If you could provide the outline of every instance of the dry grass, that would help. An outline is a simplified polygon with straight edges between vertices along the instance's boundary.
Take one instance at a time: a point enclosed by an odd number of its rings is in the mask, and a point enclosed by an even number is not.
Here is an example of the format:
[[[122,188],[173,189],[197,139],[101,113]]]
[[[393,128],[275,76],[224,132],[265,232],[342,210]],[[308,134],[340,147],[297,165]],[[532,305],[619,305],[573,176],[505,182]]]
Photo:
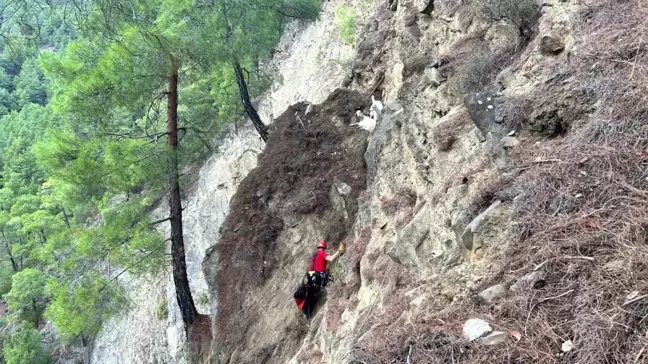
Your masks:
[[[440,123],[434,126],[432,136],[432,140],[439,151],[444,152],[451,150],[454,144],[458,139],[459,135],[463,132],[464,126],[472,124],[467,113],[462,113],[449,120]]]
[[[503,267],[501,272],[485,282],[484,287],[500,282],[502,275],[520,278],[537,269],[546,271],[546,286],[512,292],[489,308],[466,301],[419,317],[412,324],[387,326],[371,345],[361,345],[356,354],[356,362],[387,363],[406,363],[408,356],[413,363],[648,363],[648,296],[648,255],[648,103],[648,37],[648,5],[644,2],[591,0],[576,27],[577,36],[583,45],[577,58],[562,67],[573,74],[576,86],[589,90],[599,101],[599,109],[589,119],[572,128],[566,136],[545,142],[541,147],[533,145],[512,155],[520,176],[502,192],[519,196],[516,202],[517,237],[506,257],[495,265]],[[468,343],[460,337],[463,322],[472,317],[480,317],[490,322],[496,330],[521,332],[521,340],[490,347]],[[576,349],[567,353],[562,353],[561,344],[570,339]],[[619,269],[609,268],[612,262],[619,263]]]

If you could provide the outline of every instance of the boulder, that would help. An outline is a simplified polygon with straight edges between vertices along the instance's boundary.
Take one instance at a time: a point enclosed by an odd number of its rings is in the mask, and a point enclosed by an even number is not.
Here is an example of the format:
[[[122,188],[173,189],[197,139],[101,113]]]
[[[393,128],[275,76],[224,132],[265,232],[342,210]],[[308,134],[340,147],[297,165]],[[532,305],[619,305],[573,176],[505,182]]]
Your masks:
[[[540,43],[540,52],[545,55],[557,55],[563,52],[565,48],[565,43],[562,37],[556,33],[553,32],[549,34],[542,37]]]
[[[477,295],[480,301],[480,302],[486,305],[490,305],[494,303],[497,299],[502,297],[506,294],[508,290],[506,286],[502,284],[497,285],[493,286],[486,289]]]
[[[403,120],[403,110],[401,105],[397,103],[390,103],[386,105],[381,119],[377,121],[376,126],[370,137],[368,145],[364,155],[367,169],[367,186],[372,186],[377,174],[379,159],[390,138],[389,137],[393,130],[401,125]]]
[[[478,233],[480,229],[483,224],[488,218],[491,215],[498,209],[501,204],[501,201],[496,201],[487,209],[471,221],[465,228],[459,237],[458,236],[460,242],[466,250],[472,251],[478,248],[474,243],[474,234]]]
[[[505,343],[509,340],[508,335],[504,332],[498,331],[494,331],[496,332],[493,332],[489,335],[480,339],[479,338],[479,343],[485,345],[496,345],[500,344]]]
[[[430,232],[430,226],[429,221],[431,213],[429,208],[426,206],[417,213],[409,224],[406,225],[398,234],[393,256],[396,261],[409,268],[413,268],[420,265],[420,260],[417,253],[417,248],[422,245],[424,241],[428,236]]]
[[[512,130],[516,130],[519,126],[519,117],[516,113],[516,109],[511,103],[506,101],[501,95],[493,92],[485,91],[487,92],[471,93],[464,95],[464,104],[467,109],[471,119],[475,125],[484,136],[491,134],[495,140],[499,140],[509,134]]]
[[[502,19],[491,26],[486,33],[485,38],[491,43],[494,50],[500,50],[502,51],[510,49],[517,46],[520,40],[520,32],[517,26],[507,19]]]

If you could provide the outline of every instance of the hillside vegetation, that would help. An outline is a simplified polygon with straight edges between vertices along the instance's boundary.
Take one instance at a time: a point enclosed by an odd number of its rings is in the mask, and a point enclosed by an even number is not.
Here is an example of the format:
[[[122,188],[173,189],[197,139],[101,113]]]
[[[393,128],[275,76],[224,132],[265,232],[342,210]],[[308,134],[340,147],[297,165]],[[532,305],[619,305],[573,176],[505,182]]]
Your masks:
[[[48,349],[41,349],[39,331],[50,320],[61,343],[88,346],[104,321],[129,308],[117,279],[124,274],[152,274],[168,266],[167,242],[171,241],[171,259],[179,293],[178,300],[188,329],[197,314],[187,284],[183,251],[179,181],[184,185],[192,178],[179,177],[179,170],[198,162],[218,148],[216,137],[232,122],[255,111],[249,100],[267,87],[269,77],[258,67],[278,42],[286,22],[291,19],[316,19],[318,12],[317,1],[302,0],[281,2],[256,2],[252,5],[239,1],[209,3],[137,1],[133,2],[107,1],[76,2],[0,1],[0,244],[2,293],[9,306],[3,345],[7,363],[45,362]],[[167,193],[170,197],[170,216],[154,222],[149,214]],[[173,228],[171,239],[156,232],[157,225],[171,220]],[[257,114],[256,126],[262,138],[267,131]]]

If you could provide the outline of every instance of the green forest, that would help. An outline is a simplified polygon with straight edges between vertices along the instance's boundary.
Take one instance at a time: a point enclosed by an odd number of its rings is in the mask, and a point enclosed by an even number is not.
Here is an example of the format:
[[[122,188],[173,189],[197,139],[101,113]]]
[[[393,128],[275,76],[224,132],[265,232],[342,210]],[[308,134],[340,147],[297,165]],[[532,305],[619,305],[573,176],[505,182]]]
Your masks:
[[[186,166],[197,164],[218,147],[218,141],[230,124],[247,115],[265,141],[268,133],[250,100],[264,91],[272,81],[259,67],[278,43],[285,24],[293,19],[316,20],[320,0],[128,0],[93,0],[82,2],[71,0],[0,0],[0,292],[10,311],[1,321],[0,343],[6,364],[52,362],[38,331],[50,320],[62,344],[88,345],[106,320],[129,306],[118,279],[123,273],[146,274],[171,268],[186,331],[198,315],[188,285],[182,235],[182,190],[191,176],[181,175]],[[151,211],[158,206],[166,207],[167,217],[153,222]],[[171,222],[171,236],[162,236],[157,229],[159,224]]]

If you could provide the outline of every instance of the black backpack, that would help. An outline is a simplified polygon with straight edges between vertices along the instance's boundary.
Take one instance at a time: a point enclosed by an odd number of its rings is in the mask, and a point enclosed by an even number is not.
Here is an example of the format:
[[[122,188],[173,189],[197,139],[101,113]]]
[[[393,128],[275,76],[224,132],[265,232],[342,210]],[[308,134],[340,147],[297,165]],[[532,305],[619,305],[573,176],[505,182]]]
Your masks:
[[[304,283],[300,284],[294,294],[294,298],[297,299],[301,300],[306,298],[308,291],[308,285]]]

